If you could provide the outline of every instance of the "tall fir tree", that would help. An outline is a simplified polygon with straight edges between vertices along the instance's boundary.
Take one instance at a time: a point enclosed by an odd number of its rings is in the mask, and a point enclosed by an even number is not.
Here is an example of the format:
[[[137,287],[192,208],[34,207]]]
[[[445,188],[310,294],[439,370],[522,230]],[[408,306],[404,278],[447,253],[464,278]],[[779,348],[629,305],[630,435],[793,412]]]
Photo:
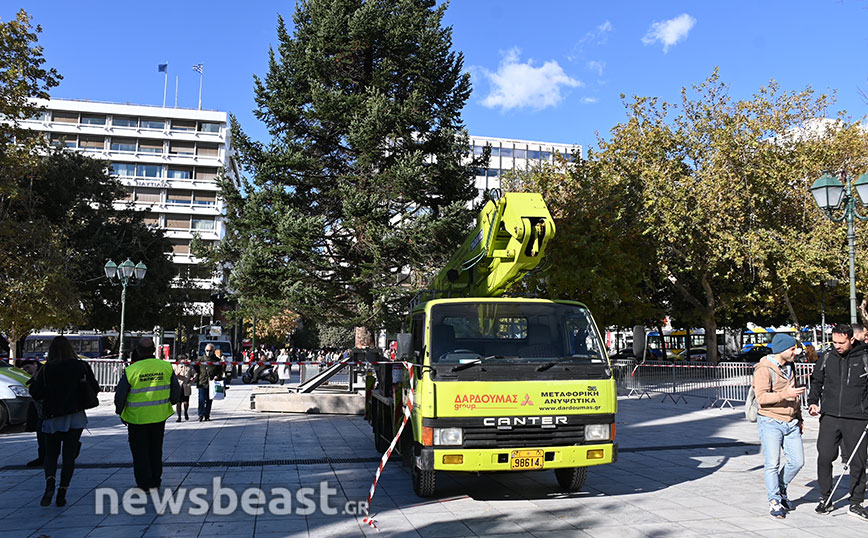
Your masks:
[[[277,24],[279,47],[270,51],[268,74],[255,78],[256,116],[266,124],[272,139],[267,143],[251,140],[233,119],[233,135],[242,165],[250,176],[240,194],[227,187],[227,236],[215,258],[234,265],[232,285],[249,304],[276,304],[323,323],[357,327],[357,345],[370,344],[371,328],[393,326],[407,302],[409,282],[400,277],[408,267],[412,274],[424,273],[446,260],[473,218],[469,206],[476,193],[472,180],[468,138],[459,114],[471,92],[469,75],[462,70],[463,55],[452,50],[451,28],[441,26],[446,5],[430,0],[310,0],[297,3],[292,34],[281,17]]]

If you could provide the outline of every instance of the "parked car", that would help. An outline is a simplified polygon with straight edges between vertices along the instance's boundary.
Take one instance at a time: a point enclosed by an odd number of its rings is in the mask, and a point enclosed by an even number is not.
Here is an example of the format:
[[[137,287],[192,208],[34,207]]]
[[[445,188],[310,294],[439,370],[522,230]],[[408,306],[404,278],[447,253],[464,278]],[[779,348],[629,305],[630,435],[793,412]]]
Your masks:
[[[7,361],[0,361],[0,430],[11,424],[21,424],[26,422],[28,411],[32,403],[32,399],[26,386],[31,376],[23,370],[13,367]]]
[[[764,357],[767,355],[772,354],[771,348],[767,346],[752,346],[749,350],[741,352],[736,356],[735,361],[740,362],[757,363]]]

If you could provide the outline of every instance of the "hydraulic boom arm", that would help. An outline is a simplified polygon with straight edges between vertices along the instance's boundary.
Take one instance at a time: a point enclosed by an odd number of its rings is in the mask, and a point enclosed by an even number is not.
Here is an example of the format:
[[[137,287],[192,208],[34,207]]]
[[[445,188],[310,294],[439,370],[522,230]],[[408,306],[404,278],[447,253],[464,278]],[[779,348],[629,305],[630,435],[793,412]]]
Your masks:
[[[436,298],[449,297],[497,297],[506,292],[510,285],[538,266],[543,256],[547,244],[555,234],[555,224],[541,195],[537,193],[504,193],[501,197],[487,202],[479,215],[476,227],[434,280],[432,287]]]

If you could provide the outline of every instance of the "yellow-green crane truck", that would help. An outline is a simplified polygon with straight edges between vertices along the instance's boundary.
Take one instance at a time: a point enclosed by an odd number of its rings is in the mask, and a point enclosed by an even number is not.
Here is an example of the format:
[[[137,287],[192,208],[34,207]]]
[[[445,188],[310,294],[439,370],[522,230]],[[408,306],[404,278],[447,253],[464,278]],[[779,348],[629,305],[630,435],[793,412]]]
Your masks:
[[[377,388],[371,391],[367,409],[378,449],[385,451],[394,436],[409,390],[414,390],[412,416],[397,445],[405,463],[410,465],[414,491],[421,497],[434,496],[439,472],[534,471],[553,470],[561,487],[572,492],[583,487],[588,467],[617,461],[617,446],[615,442],[616,382],[600,335],[590,312],[581,302],[505,296],[510,285],[538,266],[556,226],[541,195],[534,193],[506,193],[487,202],[479,215],[477,226],[439,274],[409,315],[410,333],[398,334],[398,360],[413,365],[415,382],[411,389],[405,369],[400,393],[392,391],[393,370],[401,365],[381,365],[377,374]]]

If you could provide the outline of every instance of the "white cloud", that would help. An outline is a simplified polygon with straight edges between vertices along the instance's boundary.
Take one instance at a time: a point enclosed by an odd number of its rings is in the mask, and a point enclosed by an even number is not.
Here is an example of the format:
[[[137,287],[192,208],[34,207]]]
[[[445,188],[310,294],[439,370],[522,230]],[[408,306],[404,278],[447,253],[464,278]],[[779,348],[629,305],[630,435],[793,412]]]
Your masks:
[[[594,104],[598,102],[598,98],[594,97],[584,97],[579,101],[583,104]]]
[[[608,19],[594,29],[588,32],[574,45],[572,51],[567,57],[568,61],[572,62],[583,59],[584,54],[584,50],[586,46],[595,47],[605,45],[608,39],[608,35],[614,29],[612,24]]]
[[[696,23],[696,19],[685,13],[675,18],[663,21],[654,22],[642,40],[645,45],[649,45],[658,42],[662,43],[664,53],[667,53],[669,47],[674,45],[687,37],[687,35]]]
[[[601,61],[596,61],[592,60],[587,63],[587,68],[592,71],[596,72],[598,76],[602,76],[605,68],[606,63]]]
[[[569,77],[555,60],[551,60],[538,67],[533,67],[531,58],[525,63],[520,62],[520,49],[514,48],[504,54],[496,72],[492,72],[480,67],[480,71],[491,83],[491,91],[482,101],[483,105],[490,108],[499,108],[503,111],[519,108],[529,108],[537,110],[556,106],[563,101],[562,87],[579,87],[583,85],[581,81]]]

